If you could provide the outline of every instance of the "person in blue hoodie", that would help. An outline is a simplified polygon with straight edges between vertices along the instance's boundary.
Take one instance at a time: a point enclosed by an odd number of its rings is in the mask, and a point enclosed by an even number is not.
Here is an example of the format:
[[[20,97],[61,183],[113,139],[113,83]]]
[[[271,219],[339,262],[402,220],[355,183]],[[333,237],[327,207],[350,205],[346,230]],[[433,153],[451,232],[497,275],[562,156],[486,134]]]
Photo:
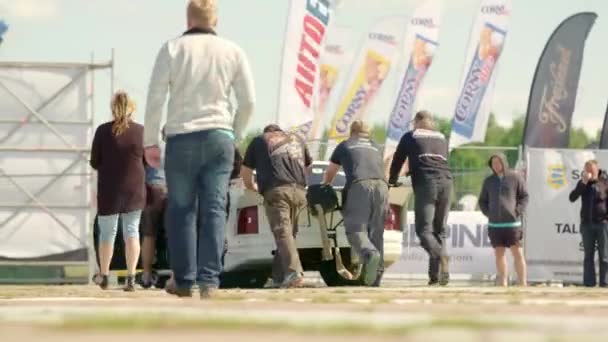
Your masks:
[[[523,177],[515,171],[509,169],[506,157],[501,154],[492,155],[489,161],[489,166],[492,170],[493,174],[485,179],[479,198],[479,207],[483,214],[488,217],[488,232],[491,244],[495,251],[497,272],[497,286],[507,286],[508,271],[506,255],[506,250],[510,249],[513,256],[519,285],[523,287],[527,285],[526,263],[521,242],[523,237],[523,223],[522,219],[527,206],[529,197]]]

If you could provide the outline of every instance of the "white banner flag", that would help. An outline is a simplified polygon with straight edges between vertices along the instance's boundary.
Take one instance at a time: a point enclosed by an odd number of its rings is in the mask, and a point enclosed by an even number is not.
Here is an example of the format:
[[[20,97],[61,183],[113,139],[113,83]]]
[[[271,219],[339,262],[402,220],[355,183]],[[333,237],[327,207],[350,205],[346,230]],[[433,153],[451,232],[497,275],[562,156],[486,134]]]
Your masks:
[[[277,113],[277,124],[286,129],[298,129],[304,138],[308,136],[314,116],[313,105],[315,89],[319,71],[320,57],[331,14],[331,6],[333,2],[329,0],[291,0],[284,45]]]
[[[336,27],[330,24],[327,34],[323,50],[320,59],[320,64],[319,81],[316,87],[316,92],[314,105],[315,113],[315,117],[313,121],[310,137],[314,139],[321,139],[323,131],[323,120],[325,116],[328,102],[331,96],[335,91],[335,87],[338,82],[345,75],[345,68],[349,67],[352,61],[353,55],[350,44],[352,37],[352,31],[346,28]]]
[[[363,119],[367,109],[380,91],[396,57],[399,44],[405,28],[405,19],[401,17],[389,17],[382,20],[372,28],[359,52],[349,76],[346,88],[332,122],[329,138],[333,143],[341,142],[347,136],[350,125],[355,119]]]
[[[428,0],[417,8],[409,24],[404,42],[402,72],[401,83],[387,127],[387,135],[384,152],[386,163],[389,164],[399,141],[409,128],[418,89],[431,65],[438,43],[441,14],[441,6],[438,0]]]
[[[580,199],[574,203],[569,202],[569,195],[580,179],[585,162],[592,159],[597,159],[600,165],[608,165],[608,151],[571,150],[537,149],[529,148],[527,155],[527,168],[528,172],[527,181],[530,199],[525,222],[525,245],[530,279],[543,281],[554,280],[582,283],[583,277],[583,254],[580,230]]]
[[[490,113],[490,108],[498,60],[504,47],[512,6],[512,0],[483,0],[470,37],[470,42],[465,63],[464,75],[460,92],[455,109],[450,140],[450,148],[473,142],[484,142]]]

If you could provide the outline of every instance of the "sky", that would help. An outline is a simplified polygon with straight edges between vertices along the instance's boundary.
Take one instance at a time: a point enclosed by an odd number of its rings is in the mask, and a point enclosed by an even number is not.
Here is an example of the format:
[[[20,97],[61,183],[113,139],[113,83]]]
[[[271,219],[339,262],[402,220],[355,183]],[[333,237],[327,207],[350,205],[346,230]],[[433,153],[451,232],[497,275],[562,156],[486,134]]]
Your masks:
[[[181,34],[185,29],[185,0],[0,0],[0,19],[8,23],[9,29],[0,48],[0,61],[46,61],[89,62],[93,53],[96,62],[104,62],[110,60],[111,50],[115,50],[115,87],[128,91],[138,102],[137,120],[143,121],[148,82],[156,54],[163,42]],[[587,42],[573,125],[594,133],[601,127],[608,102],[606,61],[608,57],[608,0],[513,0],[513,9],[509,32],[496,75],[496,86],[491,108],[501,124],[509,126],[513,119],[525,113],[532,79],[538,59],[550,35],[560,22],[576,12],[595,11],[599,16]],[[257,107],[249,129],[260,128],[274,119],[276,109],[283,38],[288,4],[288,0],[219,0],[219,19],[218,34],[238,43],[248,55],[256,83]],[[451,118],[459,91],[470,31],[480,0],[443,0],[443,13],[439,49],[420,91],[416,109],[427,109],[442,117]],[[343,8],[335,17],[338,25],[351,28],[356,34],[352,48],[356,48],[373,23],[388,15],[409,17],[421,0],[344,0]],[[376,122],[385,122],[392,108],[398,81],[398,73],[392,72],[386,80],[384,89],[370,109],[368,118]],[[95,120],[98,125],[110,118],[110,71],[96,72],[96,97]]]

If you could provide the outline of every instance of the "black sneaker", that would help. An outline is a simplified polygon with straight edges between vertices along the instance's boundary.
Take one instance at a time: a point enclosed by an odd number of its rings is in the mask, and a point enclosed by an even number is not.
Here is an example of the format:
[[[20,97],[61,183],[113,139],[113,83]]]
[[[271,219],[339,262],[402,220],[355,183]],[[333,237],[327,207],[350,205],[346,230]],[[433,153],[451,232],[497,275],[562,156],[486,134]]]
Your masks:
[[[435,279],[431,279],[430,281],[429,279],[428,286],[437,286],[439,285],[439,281]]]
[[[135,277],[131,275],[132,276],[127,276],[124,288],[122,289],[126,292],[135,292]]]

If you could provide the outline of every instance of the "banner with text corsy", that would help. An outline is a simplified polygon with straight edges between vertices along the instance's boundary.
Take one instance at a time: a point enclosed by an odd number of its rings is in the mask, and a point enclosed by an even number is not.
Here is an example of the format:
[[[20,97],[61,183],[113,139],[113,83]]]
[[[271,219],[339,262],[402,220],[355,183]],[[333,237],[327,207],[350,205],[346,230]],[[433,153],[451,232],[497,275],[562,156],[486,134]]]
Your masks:
[[[381,20],[369,31],[363,44],[356,57],[345,88],[345,92],[341,96],[340,103],[333,119],[329,134],[330,146],[345,140],[349,133],[350,124],[355,120],[364,118],[366,111],[383,87],[386,78],[396,58],[400,41],[405,29],[405,17],[389,17]],[[331,147],[327,151],[331,153]]]
[[[490,113],[493,92],[497,71],[497,67],[505,42],[512,9],[512,0],[482,0],[479,12],[471,33],[459,95],[455,108],[450,139],[450,149],[467,143],[484,142]]]
[[[395,103],[387,125],[387,134],[384,151],[385,162],[389,165],[400,139],[410,128],[410,123],[412,119],[417,95],[421,84],[432,63],[438,44],[439,32],[441,21],[441,3],[437,0],[428,0],[417,8],[409,22],[404,42],[399,85]]]

